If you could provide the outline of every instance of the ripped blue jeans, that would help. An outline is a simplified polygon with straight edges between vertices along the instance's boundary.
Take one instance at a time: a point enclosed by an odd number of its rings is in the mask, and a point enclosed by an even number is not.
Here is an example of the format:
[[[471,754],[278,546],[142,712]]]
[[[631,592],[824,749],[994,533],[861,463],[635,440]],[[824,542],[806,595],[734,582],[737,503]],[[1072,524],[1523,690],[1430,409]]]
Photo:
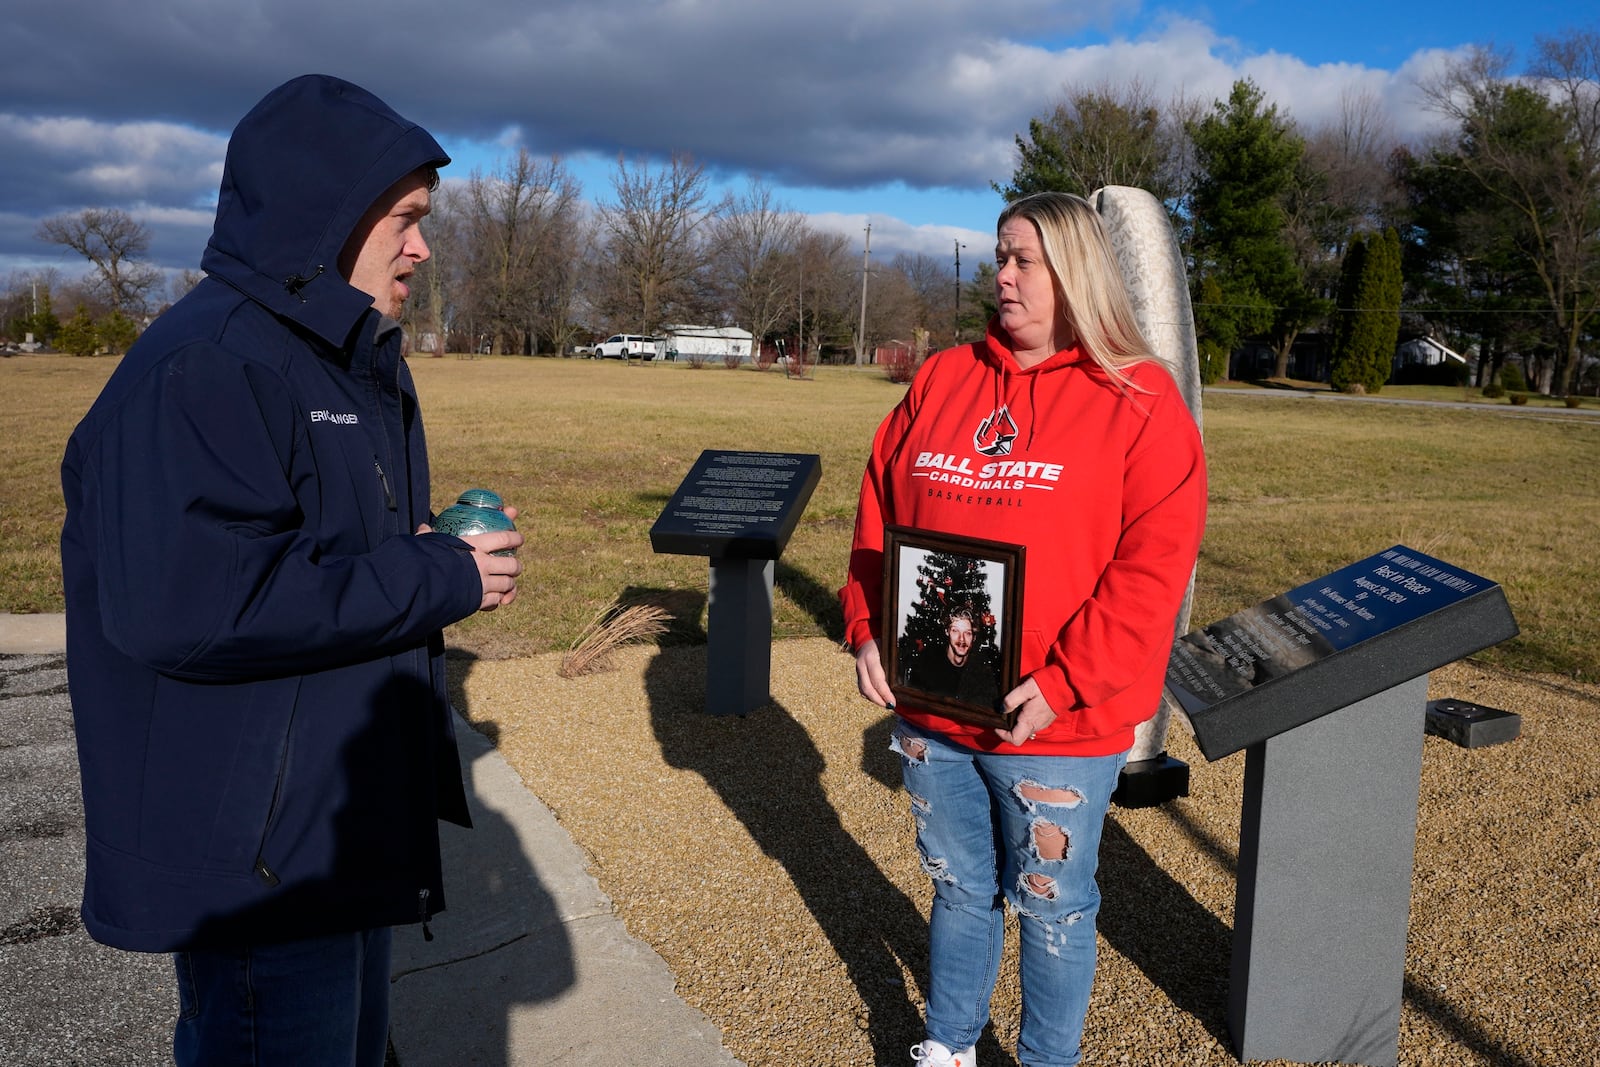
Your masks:
[[[1095,880],[1102,826],[1127,753],[1098,757],[1028,756],[980,752],[902,722],[897,721],[890,747],[899,754],[917,828],[917,847],[935,890],[930,927],[930,978],[925,1036],[958,1050],[974,1043],[985,1026],[1002,951],[1004,912],[1007,901],[1019,913],[1022,1015],[1017,1055],[1022,1067],[1070,1067],[1081,1062],[1080,1041],[1096,964],[1095,918],[1101,897]]]

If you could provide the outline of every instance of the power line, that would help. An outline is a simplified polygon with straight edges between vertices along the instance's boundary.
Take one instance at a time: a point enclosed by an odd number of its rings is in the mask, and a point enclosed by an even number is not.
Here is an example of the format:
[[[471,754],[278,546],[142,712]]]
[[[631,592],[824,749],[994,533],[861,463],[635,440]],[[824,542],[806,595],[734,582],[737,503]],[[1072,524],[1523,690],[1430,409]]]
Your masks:
[[[1372,312],[1407,313],[1423,315],[1446,314],[1480,314],[1557,315],[1556,310],[1548,307],[1522,309],[1510,308],[1439,307],[1410,305],[1398,309],[1384,308],[1352,308],[1336,307],[1330,310],[1337,312]],[[1191,301],[1191,306],[1227,309],[1279,311],[1286,310],[1283,306],[1254,304],[1244,305]],[[1600,307],[1590,309],[1588,313],[1600,313]]]

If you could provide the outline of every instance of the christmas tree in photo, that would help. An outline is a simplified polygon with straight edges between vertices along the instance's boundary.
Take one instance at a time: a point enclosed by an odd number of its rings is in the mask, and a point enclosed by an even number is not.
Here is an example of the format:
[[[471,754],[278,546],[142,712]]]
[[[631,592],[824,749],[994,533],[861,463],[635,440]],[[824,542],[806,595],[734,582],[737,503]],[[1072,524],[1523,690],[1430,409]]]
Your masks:
[[[996,650],[996,622],[986,581],[987,577],[985,561],[947,552],[929,551],[917,565],[916,587],[898,644],[899,682],[903,683],[921,656],[945,655],[949,619],[952,612],[965,607],[972,617],[974,634],[973,650],[980,662],[993,662]]]

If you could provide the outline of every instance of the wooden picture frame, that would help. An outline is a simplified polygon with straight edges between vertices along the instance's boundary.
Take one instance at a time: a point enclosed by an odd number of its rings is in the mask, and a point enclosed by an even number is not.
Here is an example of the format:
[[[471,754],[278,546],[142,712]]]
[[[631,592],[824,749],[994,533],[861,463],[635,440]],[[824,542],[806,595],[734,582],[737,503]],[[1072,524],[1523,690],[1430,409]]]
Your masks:
[[[1003,711],[1002,698],[1019,684],[1024,546],[917,530],[899,525],[885,528],[883,609],[884,635],[879,652],[896,699],[967,723],[1009,729],[1015,716]]]

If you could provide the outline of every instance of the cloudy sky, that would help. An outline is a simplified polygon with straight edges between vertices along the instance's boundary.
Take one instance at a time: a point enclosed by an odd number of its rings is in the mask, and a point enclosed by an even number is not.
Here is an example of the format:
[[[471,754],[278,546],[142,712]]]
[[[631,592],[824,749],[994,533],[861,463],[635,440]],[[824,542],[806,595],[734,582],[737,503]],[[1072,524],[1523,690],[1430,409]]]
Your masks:
[[[39,218],[88,206],[121,206],[147,225],[154,238],[149,258],[170,269],[195,267],[209,231],[226,139],[233,124],[269,88],[303,72],[332,73],[360,83],[430,129],[457,161],[445,174],[462,178],[519,146],[564,158],[594,199],[605,199],[615,158],[656,159],[686,151],[732,188],[756,173],[774,187],[781,202],[858,243],[870,219],[874,258],[904,250],[948,257],[958,239],[982,256],[1000,203],[989,183],[1011,178],[1015,135],[1073,85],[1119,84],[1136,77],[1160,100],[1180,93],[1210,101],[1246,75],[1308,126],[1333,118],[1347,88],[1376,94],[1401,136],[1422,136],[1435,121],[1417,102],[1414,81],[1470,44],[1492,44],[1527,58],[1536,38],[1581,24],[1576,4],[1538,0],[1361,0],[1316,4],[1224,0],[1148,5],[1129,0],[583,0],[108,0],[8,0],[0,25],[0,272],[51,266],[77,277],[85,264],[33,237]]]

